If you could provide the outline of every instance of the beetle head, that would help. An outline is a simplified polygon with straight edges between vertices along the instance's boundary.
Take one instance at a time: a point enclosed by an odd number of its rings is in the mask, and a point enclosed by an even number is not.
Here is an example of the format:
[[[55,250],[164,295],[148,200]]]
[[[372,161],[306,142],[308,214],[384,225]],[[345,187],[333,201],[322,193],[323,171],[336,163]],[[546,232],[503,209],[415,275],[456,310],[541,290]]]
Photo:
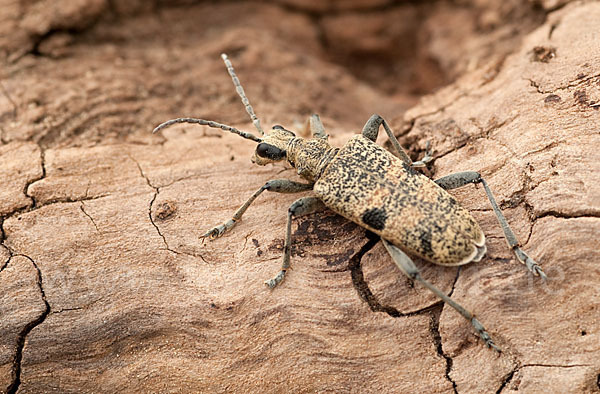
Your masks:
[[[259,165],[264,165],[286,159],[286,152],[289,142],[296,137],[294,133],[281,127],[283,126],[275,125],[268,134],[264,136],[256,148],[255,153],[252,159],[253,162]]]

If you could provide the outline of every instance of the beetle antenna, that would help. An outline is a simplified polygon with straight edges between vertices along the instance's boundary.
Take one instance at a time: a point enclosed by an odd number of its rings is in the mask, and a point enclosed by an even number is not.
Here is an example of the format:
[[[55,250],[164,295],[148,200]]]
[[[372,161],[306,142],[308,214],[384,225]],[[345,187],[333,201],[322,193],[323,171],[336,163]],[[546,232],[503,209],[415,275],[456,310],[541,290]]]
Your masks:
[[[221,56],[227,68],[227,70],[231,77],[237,92],[241,99],[245,107],[246,111],[250,116],[255,127],[257,129],[261,136],[265,134],[260,124],[260,121],[255,114],[253,109],[235,72],[231,62],[229,60],[227,55],[223,53]]]
[[[189,123],[198,124],[211,127],[213,128],[217,128],[237,134],[247,139],[252,140],[256,142],[261,142],[262,139],[250,133],[242,131],[230,126],[207,120],[195,118],[177,118],[165,122],[157,126],[152,132],[155,133],[174,124],[179,123]]]

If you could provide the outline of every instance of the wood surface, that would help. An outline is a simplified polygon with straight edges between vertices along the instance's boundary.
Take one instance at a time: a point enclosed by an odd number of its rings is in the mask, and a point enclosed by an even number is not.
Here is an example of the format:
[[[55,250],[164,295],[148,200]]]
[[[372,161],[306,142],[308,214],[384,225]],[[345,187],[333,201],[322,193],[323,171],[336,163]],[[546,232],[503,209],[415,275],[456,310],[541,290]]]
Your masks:
[[[87,392],[296,392],[575,393],[600,391],[600,111],[600,3],[547,0],[534,3],[515,1],[417,2],[280,0],[267,3],[227,2],[115,2],[98,0],[26,1],[0,1],[0,247],[0,392],[52,393]],[[300,130],[310,113],[319,112],[334,146],[342,146],[374,112],[386,117],[413,158],[421,157],[429,140],[436,159],[425,173],[436,178],[458,171],[479,170],[489,183],[524,249],[543,266],[550,279],[546,284],[535,278],[511,255],[482,187],[468,186],[452,193],[478,220],[488,239],[488,257],[460,269],[417,262],[425,277],[475,313],[503,351],[500,355],[484,347],[462,316],[401,275],[381,245],[369,241],[363,229],[327,211],[293,221],[292,269],[281,286],[271,291],[262,283],[279,271],[287,208],[299,195],[262,194],[231,233],[211,242],[198,239],[207,229],[227,219],[265,180],[296,177],[294,170],[282,165],[258,167],[249,162],[256,144],[219,130],[183,125],[152,136],[152,127],[175,116],[195,116],[253,130],[218,55],[228,53],[263,125],[280,124]]]

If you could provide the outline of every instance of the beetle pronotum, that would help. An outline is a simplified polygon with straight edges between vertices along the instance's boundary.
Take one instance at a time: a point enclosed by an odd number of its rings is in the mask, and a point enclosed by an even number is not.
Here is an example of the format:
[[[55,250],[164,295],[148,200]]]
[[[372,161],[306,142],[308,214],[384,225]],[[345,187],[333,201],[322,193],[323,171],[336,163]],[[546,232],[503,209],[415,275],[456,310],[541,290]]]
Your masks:
[[[385,120],[374,114],[364,126],[361,134],[353,137],[341,148],[330,147],[328,137],[318,115],[312,115],[306,125],[313,137],[305,140],[279,125],[273,126],[269,133],[264,132],[227,56],[223,53],[222,57],[244,106],[260,136],[212,121],[195,118],[177,118],[163,123],[155,128],[154,133],[176,123],[193,123],[229,131],[258,143],[252,162],[261,165],[286,160],[307,183],[282,179],[270,180],[262,186],[225,222],[207,231],[202,237],[212,239],[221,236],[238,222],[247,209],[264,190],[281,193],[295,193],[312,190],[315,195],[295,200],[288,211],[283,260],[280,272],[265,283],[272,289],[283,280],[290,265],[292,218],[320,211],[328,208],[378,235],[392,258],[403,273],[419,282],[456,310],[469,321],[487,346],[499,350],[481,323],[467,310],[423,278],[409,255],[417,256],[435,264],[454,266],[480,261],[486,253],[485,236],[474,218],[446,191],[473,183],[482,184],[507,240],[516,257],[534,274],[547,279],[540,266],[523,251],[496,202],[488,185],[478,172],[470,171],[448,175],[434,181],[413,169],[427,164],[433,158],[429,155],[417,162],[413,162],[402,148]],[[395,151],[396,156],[375,143],[381,125],[384,129]]]

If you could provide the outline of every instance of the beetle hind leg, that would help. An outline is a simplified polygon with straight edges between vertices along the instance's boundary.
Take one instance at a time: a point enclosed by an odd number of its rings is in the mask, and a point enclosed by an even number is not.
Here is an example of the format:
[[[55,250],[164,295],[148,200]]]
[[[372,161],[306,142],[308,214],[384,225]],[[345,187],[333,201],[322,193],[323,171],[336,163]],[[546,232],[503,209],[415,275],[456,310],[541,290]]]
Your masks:
[[[462,306],[453,300],[440,290],[428,281],[421,277],[420,272],[410,258],[402,251],[387,241],[382,239],[384,246],[396,264],[404,274],[413,280],[420,282],[424,286],[461,314],[465,318],[470,321],[473,327],[480,337],[485,343],[487,347],[492,348],[498,352],[502,352],[494,343],[489,334],[479,320],[475,318],[473,314]]]
[[[481,183],[483,186],[489,201],[504,233],[506,241],[515,254],[518,260],[525,265],[534,275],[539,276],[545,281],[547,277],[542,268],[520,248],[516,237],[499,207],[490,188],[487,183],[478,172],[472,171],[467,171],[448,175],[439,179],[434,182],[446,190],[454,189],[472,183]]]

